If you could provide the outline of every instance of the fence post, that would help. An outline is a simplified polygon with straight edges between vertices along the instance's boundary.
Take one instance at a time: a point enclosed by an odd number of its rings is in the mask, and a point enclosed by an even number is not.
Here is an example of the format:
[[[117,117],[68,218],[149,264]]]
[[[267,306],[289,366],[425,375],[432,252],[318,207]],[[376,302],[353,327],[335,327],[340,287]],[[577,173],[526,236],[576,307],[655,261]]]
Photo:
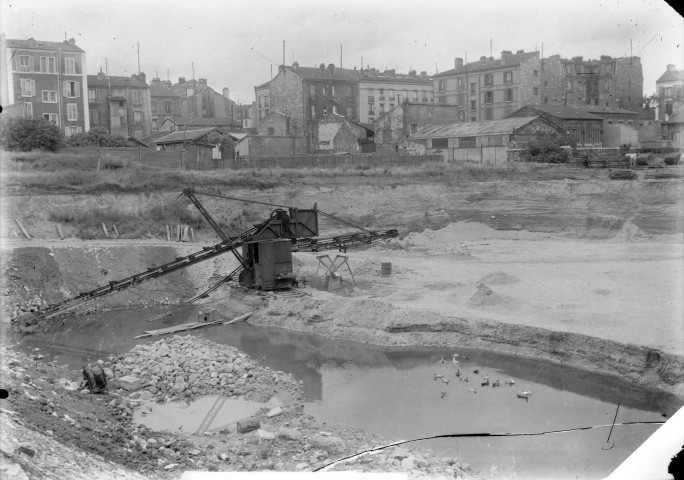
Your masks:
[[[142,157],[141,152],[141,147],[138,147],[138,160],[141,164],[142,159],[140,158]]]

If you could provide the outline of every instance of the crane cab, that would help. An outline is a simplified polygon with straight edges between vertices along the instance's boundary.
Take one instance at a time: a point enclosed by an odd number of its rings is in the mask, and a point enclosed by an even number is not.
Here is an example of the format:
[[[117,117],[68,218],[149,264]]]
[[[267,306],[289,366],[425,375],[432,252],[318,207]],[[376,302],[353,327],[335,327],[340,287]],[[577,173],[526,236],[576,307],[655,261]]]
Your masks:
[[[239,283],[245,287],[263,290],[274,290],[291,288],[295,285],[296,281],[292,265],[292,241],[288,239],[274,239],[248,242],[242,246],[242,257],[248,260],[249,268],[244,270],[239,277]]]

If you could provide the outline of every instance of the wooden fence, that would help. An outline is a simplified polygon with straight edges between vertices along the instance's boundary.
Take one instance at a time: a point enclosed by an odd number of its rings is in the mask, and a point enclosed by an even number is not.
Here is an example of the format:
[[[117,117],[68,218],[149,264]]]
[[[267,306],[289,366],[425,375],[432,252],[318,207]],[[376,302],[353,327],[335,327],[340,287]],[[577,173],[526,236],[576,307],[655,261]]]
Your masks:
[[[456,148],[445,149],[444,152],[445,161],[454,163],[467,161],[480,163],[488,165],[505,165],[507,162],[507,147],[503,146],[482,146],[484,147]]]
[[[419,165],[429,163],[440,163],[444,161],[442,155],[398,156],[387,156],[368,154],[364,155],[319,155],[264,157],[247,158],[228,161],[228,168],[316,168],[363,167],[381,167]]]

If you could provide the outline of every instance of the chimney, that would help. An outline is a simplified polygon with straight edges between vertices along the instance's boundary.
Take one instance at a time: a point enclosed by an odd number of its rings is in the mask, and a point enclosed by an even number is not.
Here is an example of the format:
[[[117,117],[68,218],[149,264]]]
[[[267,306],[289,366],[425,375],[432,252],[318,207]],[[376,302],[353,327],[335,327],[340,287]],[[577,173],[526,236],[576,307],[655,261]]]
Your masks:
[[[141,82],[146,84],[146,74],[143,72],[138,73],[140,74],[132,74],[132,77],[135,78]]]
[[[480,58],[480,62],[481,61],[487,60],[488,57],[486,56],[481,56]]]
[[[325,70],[325,65],[326,64],[322,63],[319,66],[319,67],[321,70]]]
[[[299,66],[299,64],[296,60],[295,62],[293,62],[292,66],[294,70],[297,70]]]
[[[206,86],[207,84],[207,79],[205,78],[199,78],[199,83]]]
[[[672,64],[668,64],[667,67],[667,71],[676,71],[676,65]]]
[[[75,44],[75,40],[72,36],[70,39],[69,37],[68,44],[69,44],[73,46],[77,45]]]
[[[507,63],[509,60],[512,54],[512,52],[507,50],[503,50],[501,53],[501,59],[503,64]]]
[[[608,61],[612,60],[612,57],[608,55],[601,55],[600,58],[601,61]]]
[[[327,68],[331,75],[335,75],[334,74],[335,65],[331,63],[332,64],[329,64]]]
[[[463,58],[459,57],[457,57],[455,58],[455,62],[454,64],[456,69],[463,68],[464,64]]]
[[[185,83],[186,81],[185,77],[178,77],[178,83],[181,84]]]
[[[423,80],[426,80],[427,78],[427,72],[425,71],[421,71],[420,76]]]
[[[577,62],[582,62],[583,60],[583,56],[575,56],[577,57],[572,57],[572,59],[570,60]]]
[[[520,49],[516,51],[516,54],[521,54],[525,53],[523,49]]]
[[[222,91],[223,96],[227,99],[229,99],[229,88],[225,87],[224,87]]]

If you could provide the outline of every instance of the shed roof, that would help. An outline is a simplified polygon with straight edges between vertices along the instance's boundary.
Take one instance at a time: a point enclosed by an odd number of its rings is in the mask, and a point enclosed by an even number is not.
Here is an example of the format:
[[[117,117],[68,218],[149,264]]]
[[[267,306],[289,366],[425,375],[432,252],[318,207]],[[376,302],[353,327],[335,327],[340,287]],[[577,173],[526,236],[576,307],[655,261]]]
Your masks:
[[[213,131],[219,131],[215,128],[206,128],[200,129],[189,130],[177,132],[173,132],[153,142],[157,144],[180,143],[185,141],[188,142],[195,141],[203,137]]]
[[[538,116],[531,116],[529,117],[513,117],[499,120],[461,123],[455,123],[443,125],[426,125],[418,128],[416,132],[410,135],[411,138],[444,137],[462,137],[471,136],[494,135],[511,134],[519,128],[541,117]]]
[[[600,117],[589,112],[585,109],[577,106],[542,105],[541,105],[527,105],[519,109],[530,109],[538,112],[547,114],[561,119],[576,120],[601,120]],[[510,114],[507,118],[514,118],[511,116],[515,115],[519,110]]]

